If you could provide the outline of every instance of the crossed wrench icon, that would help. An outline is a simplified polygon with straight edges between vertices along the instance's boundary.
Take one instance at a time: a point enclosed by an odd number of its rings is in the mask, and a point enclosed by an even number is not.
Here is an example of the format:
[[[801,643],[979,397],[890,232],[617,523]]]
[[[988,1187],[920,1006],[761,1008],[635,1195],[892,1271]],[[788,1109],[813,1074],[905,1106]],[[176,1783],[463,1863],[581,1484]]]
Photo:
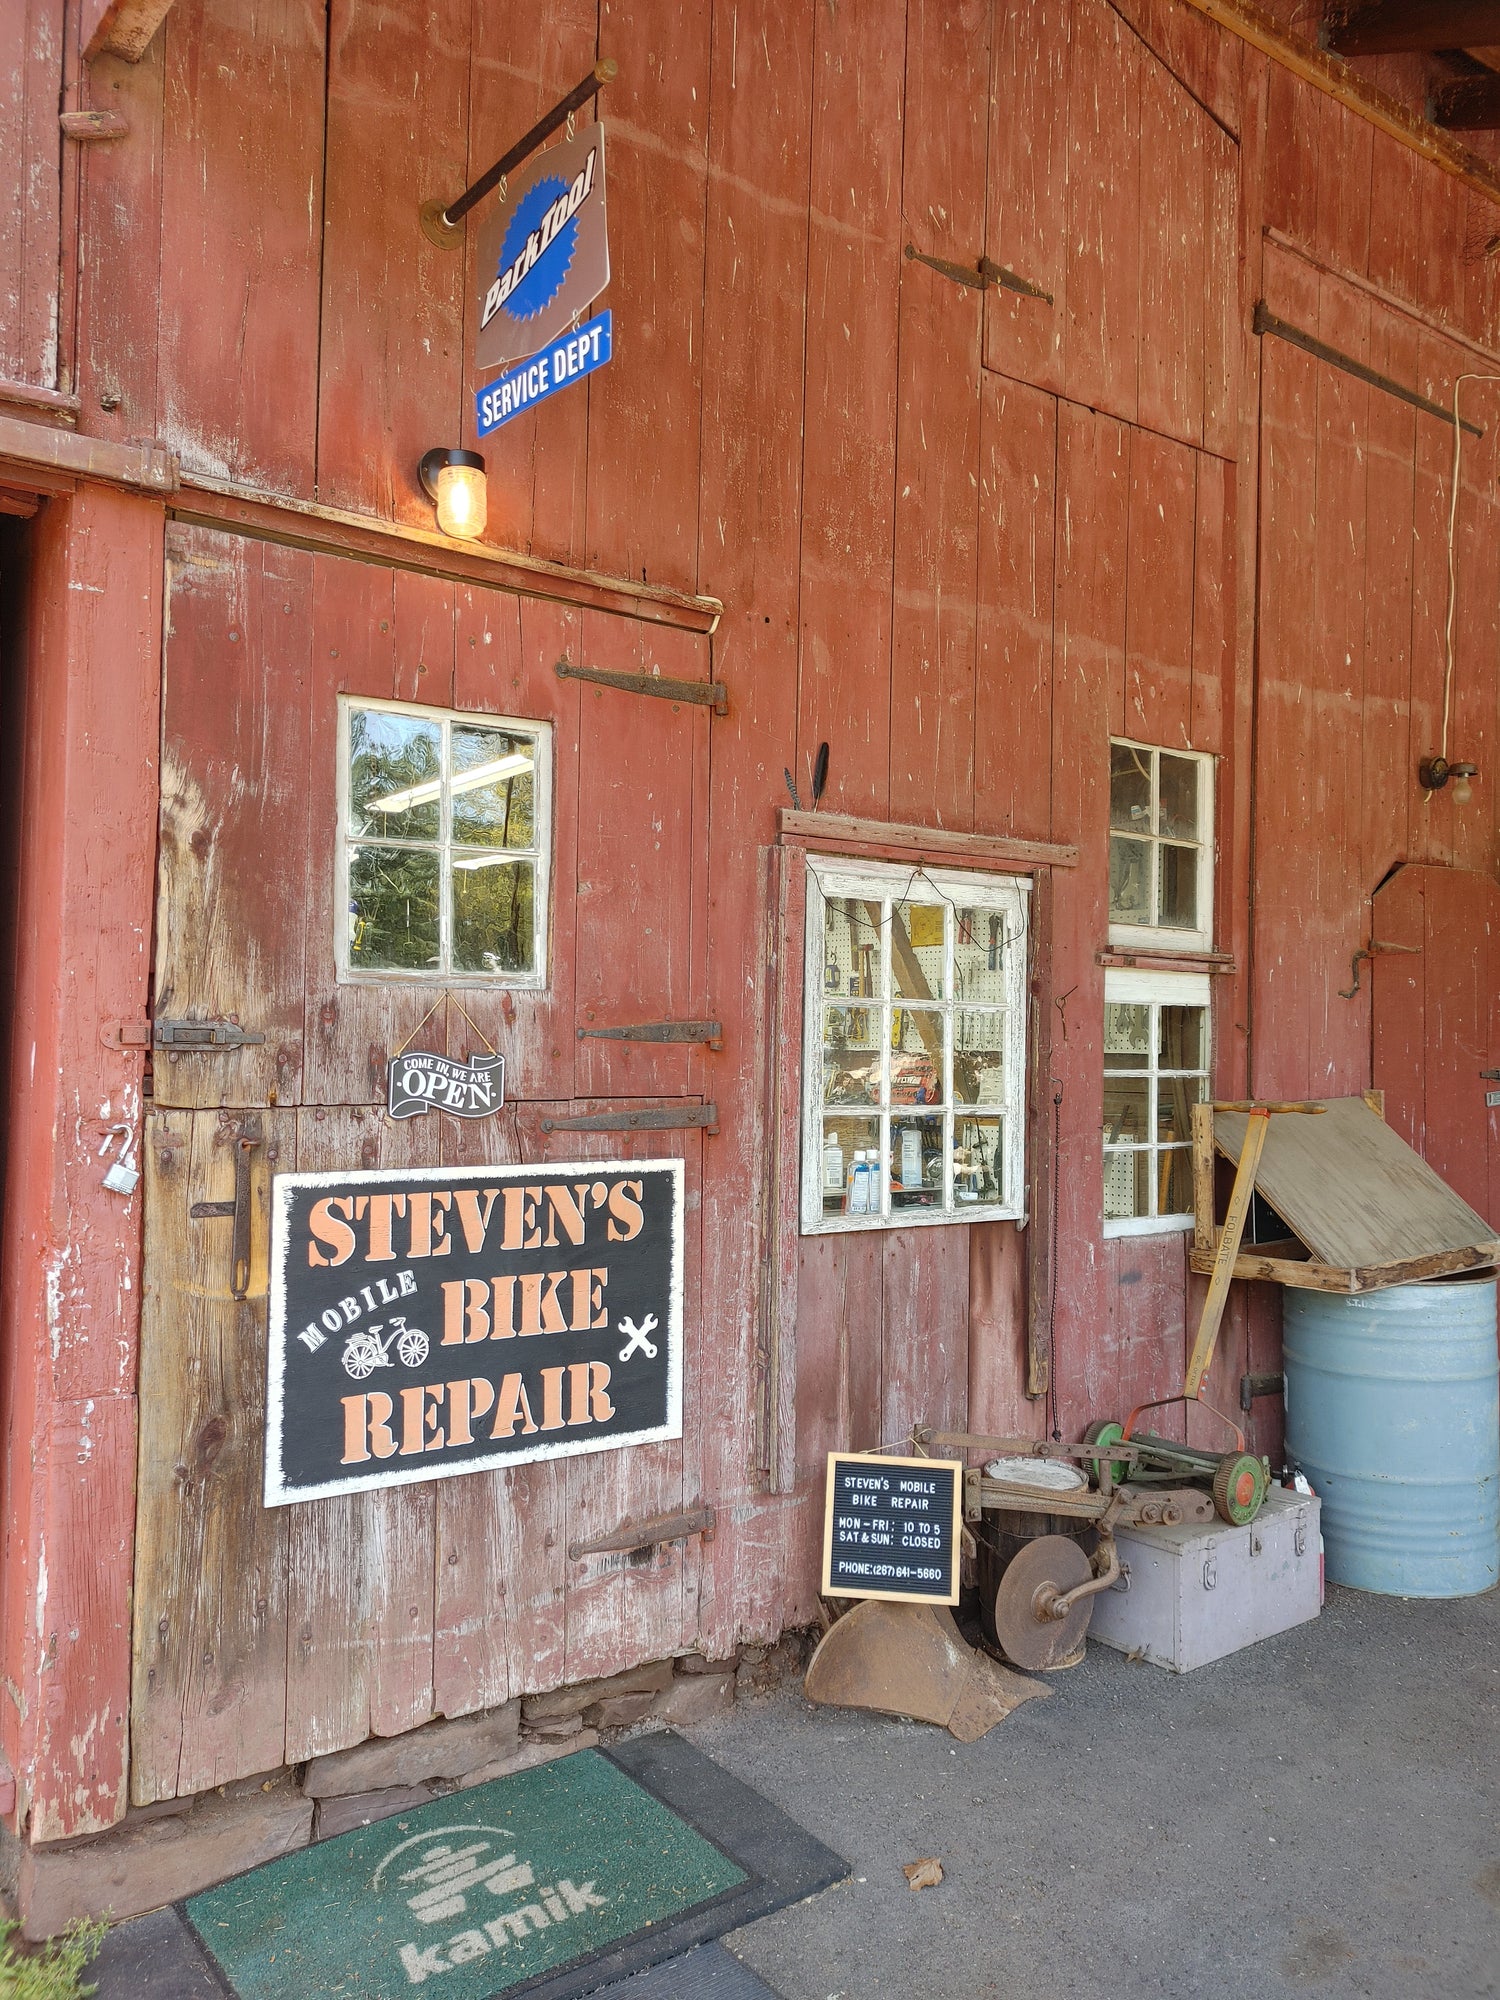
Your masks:
[[[648,1358],[656,1358],[658,1351],[657,1345],[647,1337],[658,1326],[656,1315],[648,1314],[638,1328],[631,1318],[621,1319],[617,1330],[629,1336],[627,1345],[620,1351],[619,1360],[623,1363],[639,1348]]]

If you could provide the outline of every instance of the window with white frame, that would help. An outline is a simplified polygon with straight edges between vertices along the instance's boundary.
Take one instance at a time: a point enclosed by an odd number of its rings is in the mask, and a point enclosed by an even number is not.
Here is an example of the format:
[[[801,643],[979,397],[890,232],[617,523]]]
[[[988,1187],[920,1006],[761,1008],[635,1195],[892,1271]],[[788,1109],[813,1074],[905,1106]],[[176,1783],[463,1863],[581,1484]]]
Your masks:
[[[1024,879],[809,856],[807,886],[803,1173],[803,1231],[839,1231],[1010,1217],[1023,1215],[1027,928],[1030,883]]]
[[[1103,1137],[1105,1234],[1136,1234],[1190,1227],[1192,1222],[1191,1106],[1208,1098],[1210,1061],[1209,980],[1205,974],[1110,968],[1105,973],[1104,1093]]]
[[[336,944],[340,969],[346,976],[540,986],[545,978],[550,807],[550,729],[538,723],[341,696]]]
[[[1117,739],[1110,744],[1109,926],[1111,944],[1205,952],[1212,947],[1213,764],[1209,755],[1171,751]]]

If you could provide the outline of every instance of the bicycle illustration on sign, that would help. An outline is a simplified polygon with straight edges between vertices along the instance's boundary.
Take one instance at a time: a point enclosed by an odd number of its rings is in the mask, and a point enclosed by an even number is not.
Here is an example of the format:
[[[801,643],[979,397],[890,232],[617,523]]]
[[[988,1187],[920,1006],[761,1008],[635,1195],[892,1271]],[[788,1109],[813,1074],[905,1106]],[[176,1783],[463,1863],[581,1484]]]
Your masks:
[[[346,1373],[354,1380],[364,1380],[378,1367],[393,1366],[389,1350],[393,1342],[400,1361],[407,1368],[418,1368],[428,1357],[430,1343],[424,1330],[408,1327],[404,1316],[392,1316],[389,1333],[381,1340],[382,1322],[349,1334],[341,1359]]]

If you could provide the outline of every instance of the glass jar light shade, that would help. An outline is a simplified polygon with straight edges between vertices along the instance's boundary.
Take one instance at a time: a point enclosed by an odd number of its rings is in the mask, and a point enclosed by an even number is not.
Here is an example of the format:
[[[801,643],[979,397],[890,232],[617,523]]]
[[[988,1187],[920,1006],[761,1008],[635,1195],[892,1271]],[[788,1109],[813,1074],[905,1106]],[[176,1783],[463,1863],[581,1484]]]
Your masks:
[[[423,486],[435,504],[438,529],[452,538],[471,540],[483,536],[487,515],[487,490],[484,458],[477,453],[459,449],[438,448],[424,454],[419,470]]]

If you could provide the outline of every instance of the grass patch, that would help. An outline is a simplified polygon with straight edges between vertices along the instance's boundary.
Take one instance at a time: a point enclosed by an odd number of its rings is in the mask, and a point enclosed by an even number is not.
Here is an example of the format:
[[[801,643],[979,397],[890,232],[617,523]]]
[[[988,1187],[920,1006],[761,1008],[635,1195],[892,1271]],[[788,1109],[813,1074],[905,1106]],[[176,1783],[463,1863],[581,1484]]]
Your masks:
[[[107,1929],[106,1923],[79,1921],[36,1951],[18,1955],[10,1939],[17,1926],[14,1922],[0,1922],[0,2000],[84,2000],[96,1991],[95,1985],[82,1983],[82,1973],[98,1951]]]

